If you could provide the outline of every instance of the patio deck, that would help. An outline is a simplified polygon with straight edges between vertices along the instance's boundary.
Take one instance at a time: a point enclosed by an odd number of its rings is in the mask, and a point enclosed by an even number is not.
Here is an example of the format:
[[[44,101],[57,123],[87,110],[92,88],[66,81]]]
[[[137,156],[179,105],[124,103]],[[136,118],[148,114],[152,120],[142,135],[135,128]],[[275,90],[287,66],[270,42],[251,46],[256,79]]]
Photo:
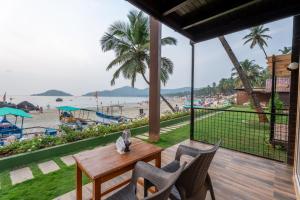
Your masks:
[[[214,189],[215,189],[216,199],[226,200],[229,199],[256,200],[291,200],[296,199],[294,189],[292,178],[292,168],[282,163],[238,152],[220,148],[215,157],[210,168],[209,172],[212,178]],[[162,166],[174,159],[175,154],[178,144],[163,151],[162,156]],[[197,142],[188,140],[181,143],[198,148],[209,148],[209,145],[204,144]],[[75,190],[57,198],[57,200],[68,200],[75,199]],[[106,183],[103,188],[104,189],[125,178],[130,176],[130,172],[123,176]],[[84,190],[83,198],[88,200],[91,196],[91,185],[87,184]],[[205,199],[210,200],[210,195]],[[140,197],[143,194],[139,194]]]

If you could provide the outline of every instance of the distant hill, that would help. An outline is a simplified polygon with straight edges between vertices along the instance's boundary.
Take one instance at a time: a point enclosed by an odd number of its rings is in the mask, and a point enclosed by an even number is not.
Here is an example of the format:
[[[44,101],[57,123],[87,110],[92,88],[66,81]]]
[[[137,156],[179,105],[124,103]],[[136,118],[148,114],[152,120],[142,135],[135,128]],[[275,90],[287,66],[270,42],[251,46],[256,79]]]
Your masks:
[[[99,96],[114,97],[145,97],[149,95],[149,88],[141,89],[134,88],[127,86],[119,88],[112,90],[110,90],[98,91]],[[189,92],[191,88],[187,87],[182,87],[184,88],[170,89],[162,89],[161,92],[164,95],[171,95],[176,93],[180,93]],[[95,92],[89,92],[89,93],[82,95],[85,96],[95,96]]]
[[[30,96],[74,96],[70,94],[59,90],[47,90],[48,91],[41,93],[37,94],[33,94]]]

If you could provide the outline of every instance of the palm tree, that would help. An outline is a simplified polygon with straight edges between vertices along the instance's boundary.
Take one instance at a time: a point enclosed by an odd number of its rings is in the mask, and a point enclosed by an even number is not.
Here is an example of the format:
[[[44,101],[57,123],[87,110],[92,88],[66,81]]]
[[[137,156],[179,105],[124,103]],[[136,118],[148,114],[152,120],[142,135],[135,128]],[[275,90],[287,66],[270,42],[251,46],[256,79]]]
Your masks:
[[[230,94],[232,94],[234,92],[235,84],[234,86],[234,81],[232,77],[228,78],[222,78],[219,82],[218,86],[216,87],[218,87],[218,91],[223,94],[225,95]]]
[[[279,49],[279,53],[280,52],[284,55],[285,54],[289,54],[292,50],[292,48],[290,47],[283,47],[283,49]]]
[[[268,120],[267,116],[265,114],[261,114],[263,113],[263,110],[260,104],[259,100],[256,95],[253,91],[250,81],[249,81],[247,76],[244,71],[237,59],[230,46],[224,36],[220,36],[219,39],[225,50],[230,59],[234,66],[237,72],[249,97],[251,97],[252,100],[255,108],[258,113],[262,113],[258,115],[259,117],[259,121],[262,122],[267,122]]]
[[[250,60],[246,59],[246,60],[240,62],[240,66],[241,66],[243,70],[251,84],[251,86],[259,86],[262,67],[254,63],[254,60]],[[232,73],[231,75],[234,80],[237,87],[242,87],[243,85],[243,84],[239,75],[236,69],[237,68],[232,68]]]
[[[250,33],[243,38],[245,40],[244,45],[251,42],[250,47],[252,49],[257,45],[261,48],[264,53],[265,57],[266,59],[267,57],[267,55],[264,47],[266,47],[268,46],[266,40],[273,38],[266,33],[270,31],[269,28],[266,28],[262,25],[259,26],[257,26],[250,28]]]
[[[116,58],[108,65],[106,69],[109,70],[116,66],[118,67],[114,73],[111,81],[111,85],[114,85],[121,73],[125,79],[131,80],[131,86],[134,87],[137,78],[140,74],[148,86],[150,83],[146,75],[149,68],[150,60],[150,40],[149,19],[140,11],[133,10],[127,15],[129,22],[118,21],[111,25],[108,30],[101,39],[101,47],[104,52],[112,50],[115,52]],[[161,61],[161,69],[160,78],[163,85],[165,85],[173,71],[174,66],[172,61],[168,58],[162,56]],[[177,43],[176,39],[171,37],[166,37],[161,39],[161,45],[176,45]],[[161,95],[160,95],[163,100],[170,108],[174,112],[175,110],[167,100]]]
[[[216,83],[214,81],[212,84],[213,95],[216,95],[217,91],[216,90]]]
[[[259,87],[265,87],[266,85],[266,80],[271,78],[271,74],[269,70],[266,68],[262,70],[258,79],[258,82],[257,83]]]
[[[226,84],[226,80],[227,79],[223,78],[219,81],[218,88],[219,93],[226,94],[227,92]]]

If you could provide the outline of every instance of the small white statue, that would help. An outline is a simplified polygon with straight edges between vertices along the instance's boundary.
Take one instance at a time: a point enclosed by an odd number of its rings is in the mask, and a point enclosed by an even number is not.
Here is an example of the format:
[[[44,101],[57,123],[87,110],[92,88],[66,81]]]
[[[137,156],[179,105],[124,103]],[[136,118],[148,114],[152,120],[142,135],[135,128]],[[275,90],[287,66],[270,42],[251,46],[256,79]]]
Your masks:
[[[125,147],[126,149],[124,141],[122,137],[119,137],[116,142],[116,146],[117,150],[118,153],[123,154],[125,153]]]
[[[123,153],[128,152],[130,151],[129,147],[131,144],[130,138],[131,136],[130,130],[124,130],[122,134],[122,136],[117,139],[116,144],[117,152],[121,154],[125,154]]]

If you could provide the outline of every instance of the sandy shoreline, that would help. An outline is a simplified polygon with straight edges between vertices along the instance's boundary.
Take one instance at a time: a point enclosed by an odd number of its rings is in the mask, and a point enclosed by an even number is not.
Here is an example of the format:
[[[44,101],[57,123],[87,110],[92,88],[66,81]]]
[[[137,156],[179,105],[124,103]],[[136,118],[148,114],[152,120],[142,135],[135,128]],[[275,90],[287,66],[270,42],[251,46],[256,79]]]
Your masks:
[[[44,109],[43,113],[32,112],[31,114],[33,117],[29,119],[25,119],[24,122],[24,127],[32,127],[36,126],[47,127],[57,128],[59,124],[59,118],[58,111],[55,109]],[[139,116],[139,109],[144,109],[144,112],[147,116],[149,111],[149,106],[148,102],[142,102],[138,103],[131,103],[119,104],[123,106],[124,106],[122,110],[122,116],[125,116],[131,118],[135,118]],[[184,98],[172,97],[168,99],[171,105],[175,107],[176,103],[180,108],[184,103]],[[170,111],[169,107],[162,101],[161,102],[161,114],[166,113],[164,112]],[[88,115],[90,119],[96,119],[96,115],[92,112]],[[116,108],[115,107],[113,114],[116,115],[121,115],[120,111]],[[99,110],[102,111],[102,110],[106,111],[106,107],[102,109],[100,106]],[[95,108],[91,108],[89,109],[96,110],[96,108]],[[12,122],[15,120],[11,118]],[[87,114],[88,113],[85,113],[85,118]],[[19,125],[20,121],[20,119],[18,123]],[[76,113],[77,115],[80,113]],[[111,110],[110,113],[111,115]]]

